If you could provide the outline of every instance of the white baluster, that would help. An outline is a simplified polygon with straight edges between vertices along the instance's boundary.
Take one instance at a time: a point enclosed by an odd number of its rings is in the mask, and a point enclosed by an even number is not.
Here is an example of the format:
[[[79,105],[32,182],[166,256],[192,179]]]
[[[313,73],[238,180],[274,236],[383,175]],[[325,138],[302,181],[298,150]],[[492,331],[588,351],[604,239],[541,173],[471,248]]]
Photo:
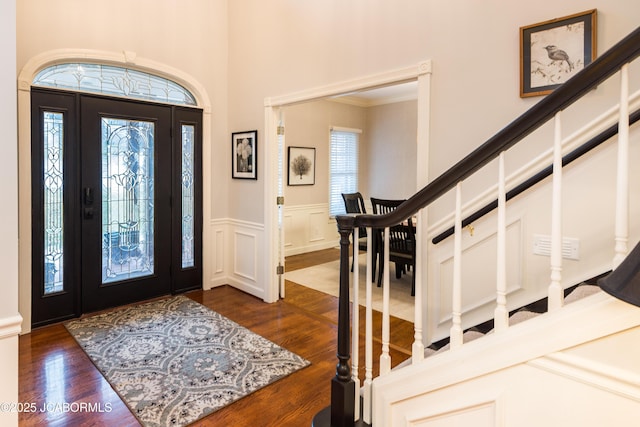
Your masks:
[[[496,306],[494,316],[494,325],[496,332],[504,331],[509,325],[509,318],[506,306],[506,292],[507,288],[506,279],[506,196],[504,151],[500,153],[499,160],[498,195],[498,209],[497,214],[498,218],[497,233],[497,293]]]
[[[353,300],[352,307],[352,329],[351,333],[352,339],[352,356],[351,360],[352,368],[352,378],[355,384],[355,398],[354,419],[358,421],[360,413],[360,382],[358,373],[359,367],[359,302],[359,251],[358,247],[359,235],[359,227],[355,227],[353,234],[353,257],[352,264],[353,268],[352,279],[352,296]]]
[[[452,350],[461,346],[463,342],[463,332],[461,326],[461,319],[462,303],[461,299],[462,251],[462,230],[461,181],[456,185],[456,202],[455,213],[454,236],[454,250],[453,273],[452,310],[452,325],[450,331],[450,347]]]
[[[616,192],[615,236],[615,244],[613,264],[613,269],[617,268],[627,255],[628,249],[629,181],[629,127],[628,64],[625,64],[621,69],[620,105],[619,114],[618,137],[617,181]]]
[[[382,282],[383,290],[382,319],[382,352],[380,358],[380,374],[381,376],[389,372],[391,367],[391,358],[389,352],[390,330],[389,305],[389,272],[390,268],[389,263],[389,227],[384,228],[384,237],[383,241],[384,249],[384,258],[383,262],[384,267],[383,284]]]
[[[563,288],[561,283],[562,273],[562,143],[561,120],[561,112],[557,112],[554,119],[554,142],[553,165],[552,188],[551,238],[551,281],[548,292],[548,310],[550,311],[558,309],[562,307],[564,298]]]
[[[373,371],[373,325],[372,292],[372,236],[373,230],[367,227],[367,258],[365,307],[365,374],[363,396],[363,421],[368,424],[371,424],[372,412],[372,393]]]
[[[413,273],[415,277],[414,315],[414,341],[412,345],[412,363],[414,364],[424,359],[424,345],[422,339],[422,280],[422,254],[421,239],[422,233],[419,231],[421,226],[426,223],[426,212],[419,211],[416,216],[416,238],[415,242],[416,246],[416,264]]]

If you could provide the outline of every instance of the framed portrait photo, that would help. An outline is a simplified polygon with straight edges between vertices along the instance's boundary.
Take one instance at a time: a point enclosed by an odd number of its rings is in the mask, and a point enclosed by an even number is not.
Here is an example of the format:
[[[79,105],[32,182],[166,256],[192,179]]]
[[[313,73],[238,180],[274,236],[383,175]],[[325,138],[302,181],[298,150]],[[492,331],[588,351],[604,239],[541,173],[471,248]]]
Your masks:
[[[303,147],[288,147],[288,186],[307,185],[315,185],[315,148]]]
[[[520,28],[520,97],[526,97],[537,96],[549,94],[556,88],[590,64],[596,57],[596,50],[597,10],[593,9],[584,12],[531,25]]]
[[[239,179],[257,179],[257,129],[250,131],[232,133],[232,178]]]

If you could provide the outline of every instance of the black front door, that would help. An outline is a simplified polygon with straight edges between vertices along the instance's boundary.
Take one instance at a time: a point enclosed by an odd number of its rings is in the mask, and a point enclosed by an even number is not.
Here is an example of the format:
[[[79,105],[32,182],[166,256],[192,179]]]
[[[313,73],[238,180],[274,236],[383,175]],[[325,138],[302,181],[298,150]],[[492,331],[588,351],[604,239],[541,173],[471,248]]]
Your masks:
[[[201,114],[199,110],[64,92],[34,90],[32,94],[33,116],[33,190],[34,194],[33,247],[33,326],[89,312],[201,286],[201,182],[200,152]]]
[[[171,236],[171,111],[169,107],[89,97],[82,97],[81,104],[82,125],[80,130],[82,210],[82,306],[86,312],[165,294],[170,293]]]

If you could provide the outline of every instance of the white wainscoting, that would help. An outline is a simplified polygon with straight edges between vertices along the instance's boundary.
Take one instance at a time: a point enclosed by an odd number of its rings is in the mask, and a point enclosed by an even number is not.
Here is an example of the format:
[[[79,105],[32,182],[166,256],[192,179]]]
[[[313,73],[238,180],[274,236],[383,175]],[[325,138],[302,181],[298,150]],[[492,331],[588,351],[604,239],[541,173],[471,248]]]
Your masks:
[[[205,271],[210,271],[212,276],[204,279],[204,289],[210,289],[214,287],[228,284],[264,300],[268,294],[270,273],[275,266],[271,266],[264,260],[265,231],[264,224],[255,223],[228,218],[222,218],[209,221],[212,253],[205,263],[210,263]],[[329,248],[338,246],[339,240],[335,219],[329,218],[328,204],[313,204],[300,206],[285,206],[283,218],[285,226],[285,256]]]
[[[306,205],[285,206],[283,216],[285,241],[284,245],[285,251],[285,256],[300,254],[339,246],[339,236],[335,219],[329,217],[329,204],[311,204]]]
[[[268,283],[265,274],[265,267],[262,254],[264,243],[264,225],[255,223],[224,218],[210,221],[210,234],[214,240],[212,246],[213,252],[210,258],[212,275],[205,289],[228,284],[257,297],[264,299]]]
[[[19,315],[8,317],[0,318],[0,377],[2,380],[2,387],[0,387],[0,402],[7,403],[18,403],[18,352],[19,340],[18,336],[21,331],[21,325],[24,319]],[[0,425],[5,426],[18,426],[18,413],[15,409],[0,411]]]
[[[638,362],[637,343],[640,338],[640,309],[615,299],[602,291],[582,300],[574,302],[555,312],[546,314],[468,343],[458,349],[429,357],[414,365],[394,371],[374,380],[374,425],[449,427],[462,425],[536,427],[557,427],[574,426],[597,427],[605,425],[633,426],[640,417],[640,368]],[[472,414],[478,417],[478,421],[460,423]]]
[[[493,221],[479,220],[474,225],[473,235],[469,230],[463,230],[463,277],[462,308],[463,328],[474,326],[492,318],[495,307],[497,267],[495,262],[497,247],[497,234]],[[452,238],[437,245],[433,252],[432,263],[432,278],[429,282],[429,296],[432,301],[438,301],[438,304],[433,304],[430,316],[431,322],[436,325],[435,340],[448,336],[451,325],[453,268],[453,255]],[[545,294],[548,283],[544,283],[534,295],[522,295],[531,282],[523,280],[523,218],[519,216],[511,219],[507,226],[507,299],[512,308],[517,308]]]
[[[609,189],[615,188],[617,148],[615,144],[604,144],[590,156],[563,169],[563,215],[562,236],[579,240],[579,259],[563,258],[561,284],[566,288],[597,276],[610,270],[614,252],[615,193]],[[517,308],[547,296],[551,273],[549,256],[534,254],[534,238],[538,235],[550,235],[551,225],[550,202],[551,196],[551,179],[547,179],[507,203],[507,277],[508,289],[507,302],[509,310]],[[468,229],[463,229],[462,287],[463,309],[462,317],[463,328],[475,325],[493,317],[495,306],[496,264],[496,210],[473,223],[473,236]],[[451,298],[453,238],[449,237],[435,245],[430,240],[453,224],[453,214],[429,224],[428,232],[428,253],[424,262],[428,262],[427,296],[429,301],[437,301],[427,313],[426,342],[448,336],[452,309]],[[629,232],[629,251],[640,239],[640,186],[640,168],[632,168],[630,181]],[[463,218],[496,198],[493,188],[485,193],[473,198],[463,206]],[[536,161],[514,175],[531,176],[546,162]],[[640,143],[631,147],[630,159],[640,156]]]

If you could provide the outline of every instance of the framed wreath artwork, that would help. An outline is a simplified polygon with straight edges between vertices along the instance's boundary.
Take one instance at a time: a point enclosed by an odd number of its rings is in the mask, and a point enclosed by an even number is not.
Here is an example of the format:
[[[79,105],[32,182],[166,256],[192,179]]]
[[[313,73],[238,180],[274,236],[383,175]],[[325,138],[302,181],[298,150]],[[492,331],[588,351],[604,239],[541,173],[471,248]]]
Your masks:
[[[315,148],[303,147],[288,147],[288,186],[307,185],[315,185]]]
[[[590,64],[596,57],[596,51],[597,9],[587,11],[527,26],[520,28],[520,97],[529,97],[549,94],[556,88]]]
[[[232,133],[232,178],[241,179],[257,179],[257,130],[252,131],[238,132]]]

